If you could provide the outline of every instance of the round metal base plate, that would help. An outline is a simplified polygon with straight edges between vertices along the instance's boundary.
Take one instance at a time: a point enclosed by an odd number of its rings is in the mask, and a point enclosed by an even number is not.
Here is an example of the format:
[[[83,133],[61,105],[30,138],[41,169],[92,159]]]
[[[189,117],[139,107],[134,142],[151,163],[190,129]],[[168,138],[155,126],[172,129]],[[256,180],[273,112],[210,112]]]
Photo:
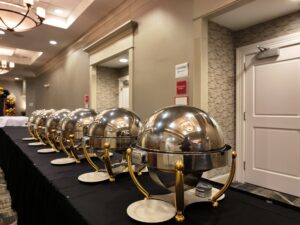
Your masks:
[[[89,172],[91,173],[86,173],[79,176],[78,179],[79,181],[87,183],[92,183],[105,181],[109,179],[109,177],[108,173],[104,172]]]
[[[41,146],[46,145],[44,143],[40,142],[31,142],[33,143],[28,143],[29,146]]]
[[[30,137],[26,137],[21,139],[24,141],[32,141],[36,140],[36,138]]]
[[[56,150],[52,148],[43,148],[45,149],[40,149],[36,152],[44,154],[47,153],[51,153],[56,152]]]
[[[160,200],[152,199],[146,199],[148,200],[143,200],[137,201],[128,206],[127,210],[127,214],[134,220],[146,223],[158,223],[170,220],[171,219],[175,216],[176,212],[176,211],[175,207],[171,204]]]
[[[71,158],[57,158],[59,159],[52,160],[50,163],[54,165],[64,165],[68,164],[75,163],[75,159]]]

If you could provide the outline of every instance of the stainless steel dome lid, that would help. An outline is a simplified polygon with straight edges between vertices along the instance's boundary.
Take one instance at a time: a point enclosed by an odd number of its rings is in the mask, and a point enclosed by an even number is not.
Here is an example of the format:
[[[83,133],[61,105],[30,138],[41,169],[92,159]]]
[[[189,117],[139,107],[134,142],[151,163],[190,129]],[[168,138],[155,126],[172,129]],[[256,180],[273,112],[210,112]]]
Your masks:
[[[88,134],[91,137],[99,138],[103,137],[106,138],[129,137],[137,137],[139,131],[142,125],[140,118],[133,112],[127,109],[123,108],[119,108],[111,108],[103,111],[95,117],[95,121],[90,124]]]
[[[68,115],[71,111],[67,109],[62,109],[60,110],[59,110],[55,112],[49,116],[46,122],[46,126],[48,130],[53,129],[57,129],[59,122]]]
[[[48,109],[50,110],[45,110],[39,114],[38,115],[36,118],[35,123],[38,126],[46,126],[46,121],[50,115],[54,113],[56,111],[53,109]]]
[[[38,115],[44,111],[45,110],[36,110],[32,112],[28,120],[29,124],[34,124],[36,119]]]
[[[77,125],[78,126],[90,124],[90,122],[94,120],[94,119],[97,114],[95,110],[87,108],[79,108],[69,113],[68,115],[63,121],[61,129],[64,131],[65,130],[75,129]]]
[[[224,144],[223,135],[221,130],[215,120],[202,110],[191,106],[170,106],[154,112],[148,119],[141,130],[137,142],[137,147],[150,152],[181,154],[199,154],[216,152],[229,150],[230,146]]]
[[[87,133],[87,127],[94,119],[97,114],[95,110],[87,108],[79,108],[69,113],[67,117],[63,118],[59,126],[61,126],[60,128],[63,134],[63,137],[68,138],[70,134],[75,134],[75,139],[79,139],[80,138]]]

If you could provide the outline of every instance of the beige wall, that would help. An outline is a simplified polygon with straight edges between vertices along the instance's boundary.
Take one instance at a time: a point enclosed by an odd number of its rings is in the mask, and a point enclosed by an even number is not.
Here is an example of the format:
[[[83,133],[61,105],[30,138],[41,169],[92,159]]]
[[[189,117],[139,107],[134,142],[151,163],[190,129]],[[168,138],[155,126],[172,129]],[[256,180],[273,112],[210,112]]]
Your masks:
[[[36,108],[36,100],[35,79],[33,78],[27,78],[26,81],[26,115],[30,115]]]
[[[45,73],[38,77],[35,81],[34,88],[37,94],[36,97],[36,108],[53,108],[57,109],[64,108],[73,109],[84,106],[83,99],[84,95],[89,93],[89,76],[88,55],[84,51],[78,50],[69,55],[55,68],[51,71]],[[51,85],[47,88],[44,87],[45,83]]]
[[[193,0],[165,0],[161,1],[157,0],[150,0],[140,1],[128,0],[101,22],[88,34],[77,43],[67,50],[68,54],[67,57],[58,58],[54,63],[48,65],[48,71],[44,71],[37,79],[36,86],[36,90],[38,94],[36,101],[37,108],[62,108],[60,107],[74,108],[82,106],[82,99],[84,94],[88,92],[88,55],[76,49],[81,49],[114,29],[118,26],[129,20],[133,20],[138,22],[138,28],[134,35],[134,57],[133,100],[133,108],[143,119],[155,110],[168,105],[172,105],[174,101],[175,89],[175,65],[184,62],[190,63],[190,75],[192,75],[193,67]],[[50,83],[50,88],[47,89],[42,86],[46,83]]]
[[[21,115],[21,112],[24,111],[25,101],[24,97],[22,97],[22,81],[9,81],[1,80],[0,83],[0,87],[2,87],[10,92],[10,94],[14,94],[16,97],[16,115]]]

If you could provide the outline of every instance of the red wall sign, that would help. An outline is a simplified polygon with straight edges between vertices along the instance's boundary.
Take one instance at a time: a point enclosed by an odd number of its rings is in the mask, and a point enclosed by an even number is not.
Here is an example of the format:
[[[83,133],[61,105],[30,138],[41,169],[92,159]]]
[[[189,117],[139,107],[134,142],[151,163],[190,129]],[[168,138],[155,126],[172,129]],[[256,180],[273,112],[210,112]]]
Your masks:
[[[89,96],[88,95],[84,95],[84,107],[87,108],[89,107]]]
[[[176,94],[179,95],[186,95],[187,93],[187,81],[185,80],[181,80],[183,81],[177,81],[176,84]]]

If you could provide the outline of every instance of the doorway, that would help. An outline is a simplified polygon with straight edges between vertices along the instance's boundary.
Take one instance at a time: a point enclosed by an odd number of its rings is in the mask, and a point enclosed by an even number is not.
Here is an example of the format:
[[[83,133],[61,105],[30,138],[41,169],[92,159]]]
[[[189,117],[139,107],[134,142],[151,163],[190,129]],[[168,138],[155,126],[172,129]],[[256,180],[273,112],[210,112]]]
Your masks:
[[[299,38],[296,30],[291,25],[300,14],[298,10],[298,5],[290,2],[276,1],[271,7],[267,0],[249,1],[232,9],[225,9],[207,18],[208,38],[208,104],[209,113],[217,120],[224,132],[225,142],[231,144],[238,152],[237,162],[236,181],[243,183],[248,183],[294,195],[299,196],[300,184],[300,151],[299,102],[300,96],[299,79],[298,48]],[[257,57],[258,52],[264,52],[262,57]],[[273,54],[277,47],[280,54]],[[269,14],[263,13],[266,8]],[[261,7],[267,3],[268,7]]]
[[[239,125],[237,131],[243,133],[239,142],[243,150],[244,162],[245,166],[241,178],[245,182],[250,183],[300,197],[300,85],[300,33],[299,33],[258,43],[237,49],[238,54],[237,61],[240,66],[238,68],[238,84],[240,88],[237,94],[240,108],[236,109],[240,112],[243,111],[244,116],[243,121],[238,121]],[[259,51],[258,46],[264,46],[265,50],[264,53]],[[274,56],[270,57],[268,51],[276,53]],[[261,55],[269,56],[264,58],[260,58]]]
[[[122,107],[129,108],[129,87],[128,64],[128,50],[101,62],[97,66],[96,92],[96,109],[99,113],[108,108],[117,107]]]

